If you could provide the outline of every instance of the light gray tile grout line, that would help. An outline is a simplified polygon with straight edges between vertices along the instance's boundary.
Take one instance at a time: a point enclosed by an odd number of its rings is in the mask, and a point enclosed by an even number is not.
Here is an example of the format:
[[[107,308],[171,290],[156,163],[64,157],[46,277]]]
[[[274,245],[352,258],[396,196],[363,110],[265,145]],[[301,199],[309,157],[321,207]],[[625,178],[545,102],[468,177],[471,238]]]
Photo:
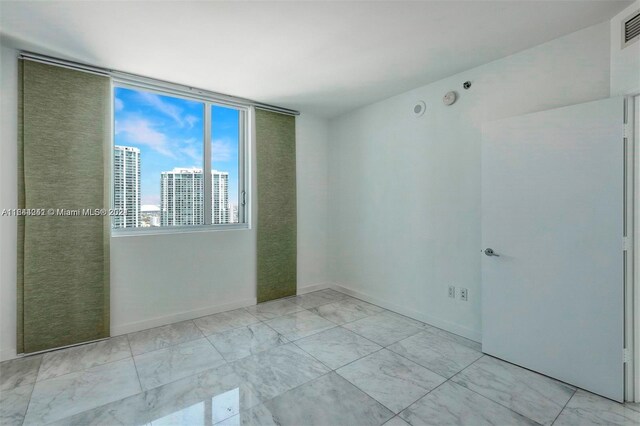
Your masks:
[[[263,405],[269,402],[278,397],[294,390],[311,382],[319,379],[335,371],[302,349],[297,346],[293,341],[289,341],[289,343],[297,347],[305,353],[325,366],[330,369],[329,371],[314,378],[298,385],[281,393],[263,401],[260,398],[260,402],[252,407],[248,408],[249,409],[240,410],[238,414],[251,410],[259,405]],[[236,363],[243,359],[249,358],[247,357],[234,361],[233,363]],[[235,368],[229,362],[229,364],[235,373]],[[275,349],[285,345],[281,345],[276,347],[267,350]],[[254,354],[249,356],[256,355]],[[268,326],[268,324],[264,324]],[[278,331],[274,329],[274,331]]]
[[[135,396],[142,394],[146,392],[143,388],[137,369],[134,356],[131,350],[130,343],[128,339],[128,335],[122,335],[127,338],[127,342],[130,350],[132,362],[134,363],[134,367],[141,391],[135,394],[127,396],[115,401],[100,405],[96,407],[90,408],[79,413],[74,414],[55,421],[58,422],[83,413],[89,411],[102,407],[102,406],[117,402]],[[92,368],[111,364],[125,360],[126,358],[116,360],[112,361],[101,364],[81,370],[73,371],[62,375],[49,378],[41,381],[43,382],[63,377],[69,374],[77,373],[81,373],[87,371]],[[23,423],[26,418],[26,414],[28,411],[28,406],[23,421]],[[31,401],[31,396],[30,398],[29,405]],[[34,387],[35,389],[35,382]]]
[[[333,369],[332,368],[310,353],[306,351],[295,343],[296,342],[291,342],[293,345],[317,361],[330,370],[329,372],[336,371]]]
[[[384,311],[377,312],[372,314],[368,314],[361,318],[355,319],[357,320],[348,321],[339,324],[329,319],[324,317],[318,313],[312,312],[312,313],[321,317],[339,326],[343,326],[344,325],[353,323],[370,317],[375,316],[382,314],[386,311],[387,312],[393,312],[380,307]],[[379,307],[380,306],[374,305],[375,306]],[[359,300],[361,299],[356,299]],[[337,302],[332,302],[335,303]],[[369,302],[364,302],[367,303]],[[322,305],[325,306],[327,305]]]
[[[42,354],[42,355],[38,364],[38,369],[37,367],[36,375],[34,383],[34,388],[35,386],[35,385],[38,381],[39,373],[42,367],[46,353]]]
[[[144,388],[143,388],[142,384],[137,367],[135,357],[132,350],[128,335],[126,335],[127,341],[130,351],[132,360],[134,364],[134,368],[136,372],[136,375],[138,379],[141,391],[141,393],[145,392]]]
[[[265,322],[262,322],[265,326],[272,330],[280,336],[281,336],[288,342],[284,344],[290,343],[292,343],[294,342],[287,338],[286,337],[285,335],[275,329]],[[284,346],[282,345],[277,345],[280,346]]]
[[[241,409],[240,413],[248,411],[260,405],[264,405],[269,402],[285,394],[293,391],[314,381],[316,381],[332,373],[334,373],[351,385],[362,392],[382,407],[388,410],[392,415],[385,423],[392,419],[396,414],[367,393],[363,391],[352,383],[340,375],[334,370],[332,370],[325,373],[292,388],[281,393],[280,394],[259,403],[248,409],[242,410]],[[385,424],[383,422],[381,426]]]
[[[31,386],[31,391],[29,395],[29,400],[26,407],[20,423],[20,425],[23,425],[27,415],[32,399],[33,393],[35,389],[35,387],[38,382],[37,380],[42,363],[44,359],[44,353],[41,357],[40,362],[38,365],[38,368],[36,372],[36,377],[32,387]],[[15,386],[14,389],[16,388]]]
[[[321,333],[325,331],[331,330],[336,328],[340,326],[338,326],[332,323],[331,322],[332,326],[330,327],[325,329],[319,330],[313,333],[306,336],[295,338],[297,339],[292,339],[286,338],[292,343],[304,339],[308,337],[314,336]]]
[[[409,319],[409,320],[418,322],[422,324],[426,327],[435,328],[449,334],[453,334],[462,338],[468,340],[473,343],[481,344],[481,343],[457,334],[448,331],[442,328],[432,325],[420,320],[415,319],[403,314],[399,313],[376,304],[342,292],[334,289],[334,290],[343,294],[347,296],[363,302],[377,307],[383,309],[383,311],[373,314],[366,316],[374,316],[386,312],[390,312],[395,314]],[[483,352],[482,351],[472,347],[466,345],[462,345],[468,347],[479,352]],[[340,325],[342,325],[354,322],[360,320],[354,320]],[[459,344],[459,342],[455,342]]]
[[[52,352],[48,352],[42,353],[41,357],[36,373],[36,377],[34,383],[34,388],[36,383],[40,380],[38,380],[40,371],[41,371],[45,356],[46,355],[49,353],[53,352],[55,351],[50,351]]]
[[[184,320],[173,323],[167,324],[160,326],[120,335],[119,336],[126,336],[129,343],[130,350],[133,357],[142,355],[175,346],[194,341],[203,338],[207,338],[199,327],[195,324],[194,320]],[[155,349],[148,351],[142,352],[138,354],[134,354],[131,345],[129,338],[130,335],[151,330],[164,327],[169,327],[184,322],[192,322],[196,329],[201,335],[200,337],[195,337],[191,339],[178,343],[174,343]],[[109,339],[113,338],[118,336],[110,336]]]
[[[546,375],[537,372],[524,367],[519,366],[495,357],[491,355],[483,353],[483,356],[479,358],[472,363],[468,367],[477,362],[482,358],[486,357],[497,360],[503,363],[519,368],[537,375],[541,377],[546,378],[563,386],[572,388],[573,390],[571,397],[569,397],[567,401],[554,420],[554,423],[557,419],[557,418],[562,412],[568,403],[579,389],[567,383]],[[524,417],[537,423],[539,423],[532,419],[523,414],[518,413],[514,410],[507,407],[500,402],[494,401],[500,405]],[[466,388],[492,401],[494,400],[483,395],[477,392],[472,389]],[[462,370],[452,377],[452,378],[459,374]]]
[[[480,356],[472,362],[470,363],[466,366],[450,377],[448,380],[450,380],[452,379],[467,369],[473,365],[481,359],[487,355],[483,354],[485,353],[479,352]]]
[[[126,357],[106,362],[82,369],[68,372],[67,373],[52,377],[35,382],[34,383],[34,388],[36,383],[41,383],[67,376],[68,375],[76,373],[82,373],[94,368],[103,366],[111,364],[122,361],[126,359]],[[20,385],[23,386],[27,386],[25,385]]]
[[[226,365],[231,364],[220,352],[211,341],[208,336],[204,336],[204,338],[211,346],[220,356],[224,362],[224,364],[194,373],[184,377],[182,377],[152,388],[146,389],[142,386],[142,380],[140,380],[140,374],[138,371],[138,365],[136,362],[136,356],[147,354],[187,343],[193,342],[202,338],[188,340],[184,342],[158,349],[154,351],[144,352],[137,355],[133,355],[133,351],[131,351],[131,357],[133,360],[133,365],[136,370],[136,374],[138,377],[138,382],[140,382],[140,388],[142,391],[136,394],[145,393],[153,389],[176,382],[188,377],[196,376],[207,371],[222,367]],[[131,342],[129,342],[129,350],[131,350]],[[241,327],[237,327],[233,329],[241,328]],[[129,340],[127,334],[127,342]],[[129,398],[126,397],[122,399]]]
[[[388,420],[380,426],[384,426],[386,425],[394,419],[397,418],[402,422],[406,423],[410,425],[412,424],[403,419],[398,415],[400,414],[397,414],[392,417],[392,418]]]
[[[170,385],[178,381],[192,377],[227,365],[228,364],[223,364],[223,365],[205,370],[175,380],[146,390],[141,387],[142,391],[132,395],[129,395],[117,400],[109,402],[108,403],[79,412],[56,421],[59,422],[94,410],[98,409],[107,405],[119,403],[124,400],[142,395],[160,388],[161,387]],[[135,360],[134,365],[135,367]],[[136,371],[137,374],[137,368]]]
[[[352,382],[347,378],[341,375],[337,370],[348,366],[349,365],[361,360],[366,357],[371,356],[381,351],[385,350],[387,348],[383,347],[371,353],[346,364],[342,366],[335,370],[335,373],[347,381],[359,390],[364,393],[384,407],[392,413],[393,413],[393,417],[397,416],[401,412],[409,406],[426,396],[430,391],[429,391],[422,395],[398,413],[394,412],[390,407],[388,407],[371,395],[365,390],[361,388],[356,384]],[[420,365],[414,362],[417,365],[421,367]],[[388,421],[392,419],[386,420]]]
[[[110,404],[115,403],[134,397],[151,392],[163,387],[171,385],[179,381],[194,377],[203,374],[209,373],[215,370],[225,367],[229,367],[235,372],[233,368],[232,364],[240,360],[229,362],[225,360],[224,364],[215,367],[207,368],[207,369],[190,374],[188,376],[177,378],[169,382],[147,389],[143,388],[140,380],[138,375],[138,379],[141,385],[141,392],[121,398],[121,399],[104,404],[75,414],[68,417],[73,417],[79,414],[81,414]],[[137,368],[136,368],[136,374],[138,374]],[[134,368],[136,365],[134,360]]]
[[[480,359],[485,355],[481,352],[477,351],[475,352],[479,352],[480,356],[472,362],[453,375],[449,378],[448,378],[437,372],[428,367],[418,363],[410,359],[406,356],[400,353],[396,352],[392,349],[390,347],[405,340],[417,335],[417,333],[413,335],[401,340],[391,344],[384,348],[408,360],[417,364],[433,373],[438,375],[444,378],[448,381],[469,367]],[[459,346],[464,346],[463,344]]]
[[[160,348],[134,355],[131,349],[132,356],[136,356],[175,346],[195,340],[203,337],[208,339],[208,337],[214,334],[218,334],[237,329],[247,327],[247,326],[232,327],[232,328],[217,333],[213,333],[210,335],[206,335],[202,329],[195,323],[195,320],[202,318],[239,310],[243,310],[256,319],[257,323],[259,322],[269,326],[266,322],[278,318],[303,311],[307,311],[315,315],[321,316],[311,311],[311,309],[328,304],[337,302],[343,298],[335,301],[331,301],[311,308],[306,308],[293,302],[297,306],[302,310],[300,311],[294,312],[287,314],[281,315],[265,320],[260,319],[247,310],[248,307],[244,307],[223,311],[208,315],[201,316],[193,319],[180,321],[146,329],[124,334],[128,340],[129,335],[158,328],[170,326],[184,322],[191,322],[202,336],[179,343],[171,344]],[[320,292],[327,289],[319,290],[313,292],[303,294],[305,295]],[[345,295],[348,297],[353,297],[344,293],[338,292]],[[274,299],[277,300],[285,300],[289,298],[283,298],[281,299]],[[332,321],[322,318],[334,324]],[[343,324],[336,324],[337,326],[341,326]],[[293,342],[293,340],[287,339],[288,341]],[[277,332],[282,335],[283,334],[274,329]],[[377,314],[369,315],[370,317]],[[262,302],[264,303],[269,303],[270,302]],[[251,306],[257,306],[256,304]],[[116,336],[110,336],[111,338]],[[370,303],[365,301],[364,301],[366,303]],[[356,298],[354,299],[361,300]]]
[[[378,349],[370,353],[360,357],[345,364],[335,369],[334,369],[327,365],[330,369],[338,374],[337,370],[347,366],[353,363],[380,351],[386,348],[383,346],[369,340],[362,336],[358,335],[358,336],[363,338],[381,347]],[[306,353],[315,358],[316,359],[315,357],[305,350],[296,344],[297,348],[298,347]],[[328,329],[330,330],[341,327],[339,326]],[[351,330],[345,329],[346,331],[350,331]],[[310,336],[306,336],[309,337],[314,336],[312,335]],[[315,335],[320,334],[319,332]],[[319,361],[322,363],[322,361],[318,360]],[[326,365],[326,364],[323,363],[323,365]],[[329,330],[325,330],[323,331],[327,331]]]
[[[402,410],[396,415],[400,416],[400,414],[411,407],[424,398],[425,398],[440,387],[449,382],[454,377],[460,373],[468,368],[478,360],[475,360],[475,361],[471,363],[449,378],[444,377],[446,381],[444,381],[437,386],[432,389],[424,395]],[[482,397],[484,398],[492,402],[494,402],[484,396]],[[401,416],[400,419],[404,420]],[[451,382],[455,384],[457,383],[453,382]],[[401,356],[403,355],[397,354]],[[482,357],[478,358],[479,359]]]
[[[327,372],[307,381],[296,386],[283,392],[264,401],[261,401],[260,404],[257,404],[250,408],[246,410],[242,410],[242,411],[246,411],[256,407],[256,406],[261,404],[263,405],[271,401],[280,396],[297,389],[313,381],[317,380],[334,372],[335,371],[329,371]]]
[[[572,400],[576,393],[577,393],[578,389],[576,387],[573,392],[571,396],[566,402],[563,407],[555,418],[551,424],[551,426],[553,426],[557,420],[564,411],[569,402]]]
[[[453,378],[457,376],[464,371],[469,368],[481,359],[489,355],[485,354],[481,354],[483,355],[477,359],[455,374],[448,379],[447,382],[451,381],[451,383],[464,388],[478,395],[487,400],[497,404],[510,411],[531,421],[536,424],[540,425],[542,424],[538,422],[521,413],[520,413],[505,405],[500,402],[496,401],[470,388],[460,384],[452,380]]]
[[[238,329],[242,328],[246,328],[249,326],[241,326],[229,328],[229,329],[208,335],[206,335],[202,329],[198,327],[195,321],[197,319],[220,314],[224,313],[231,312],[238,310],[245,310],[246,312],[247,307],[241,307],[243,308],[238,308],[220,312],[214,314],[202,316],[197,318],[188,320],[184,320],[172,323],[133,332],[120,335],[126,338],[130,351],[132,358],[145,354],[169,348],[175,346],[194,341],[202,338],[206,338],[211,344],[209,337],[215,334],[219,334]],[[192,339],[187,340],[183,342],[170,344],[166,346],[149,351],[138,353],[140,354],[134,354],[131,346],[130,337],[133,333],[134,334],[158,328],[167,327],[184,322],[191,322],[195,326],[196,330],[200,333],[200,337],[195,337]],[[341,327],[348,331],[352,332],[360,337],[377,344],[385,348],[398,342],[406,339],[415,335],[415,334],[399,340],[390,344],[386,346],[381,345],[361,335],[356,332],[343,327],[346,324],[352,323],[363,319],[383,313],[384,311],[375,313],[359,319],[352,321],[346,322],[342,324],[337,324],[332,321],[322,318],[330,322],[335,325],[335,326],[325,330],[294,340],[286,339],[291,343],[298,340],[315,335],[320,333],[337,327]],[[278,318],[296,313],[296,312],[288,313],[290,314],[279,315],[273,318],[266,320],[262,320],[258,318],[250,312],[247,311],[247,313],[256,319],[256,323],[250,324],[249,325],[260,323],[264,324],[273,330],[280,335],[285,336],[266,323],[272,320]],[[309,308],[305,308],[299,305],[296,305],[301,308],[301,311],[307,311],[313,314],[322,317],[310,310],[317,307]],[[43,359],[41,359],[41,361],[38,366],[38,371],[36,374],[36,382],[42,363]],[[305,295],[320,292],[327,289],[323,289],[322,290],[318,290],[308,293],[303,294]],[[334,303],[345,299],[339,299],[339,300],[320,305],[317,306],[325,306],[323,305]],[[358,300],[362,300],[355,297],[348,295],[345,293],[340,292],[340,293]],[[101,365],[108,364],[120,360],[116,360],[107,363],[99,364]],[[119,336],[109,336],[108,340]],[[94,367],[90,367],[85,369],[76,371],[84,371]],[[42,354],[42,358],[46,355],[47,354]],[[386,311],[389,311],[384,308],[380,307]],[[90,345],[97,342],[91,342]],[[286,300],[284,299],[275,299],[278,300]],[[371,303],[364,301],[363,302],[371,304]],[[423,330],[419,330],[417,334]],[[62,376],[55,376],[60,378]],[[417,320],[412,321],[416,321],[423,323]]]
[[[425,398],[440,387],[449,381],[449,379],[448,379],[443,382],[437,386],[432,389],[424,395],[406,407],[397,414],[397,416],[406,421],[407,420],[403,419],[400,415],[401,413],[407,410],[420,401]]]
[[[413,336],[419,333],[419,332],[416,333],[409,336],[405,338],[402,338],[386,346],[376,342],[364,336],[353,330],[349,329],[345,327],[339,326],[340,327],[344,328],[344,329],[353,333],[380,346],[383,348],[387,348],[387,347]]]
[[[195,320],[200,318],[209,317],[207,316],[202,316],[204,317],[200,317],[193,319],[189,320],[187,320],[191,322],[202,335],[202,336],[206,338],[207,336],[201,328],[196,324]],[[175,323],[171,323],[173,324],[168,324],[170,325],[177,324]],[[211,315],[215,315],[217,314],[213,314]],[[231,311],[226,311],[229,312]],[[219,312],[222,313],[224,312]]]
[[[210,336],[223,333],[230,331],[248,327],[248,325],[233,327],[225,330],[207,335],[204,332],[194,321],[197,319],[206,317],[239,310],[246,310],[246,307],[243,307],[204,316],[189,320],[185,320],[146,329],[135,332],[124,334],[128,339],[129,335],[159,328],[171,326],[179,323],[190,322],[194,325],[201,336],[190,339],[179,343],[175,343],[159,348],[134,355],[132,350],[132,356],[137,356],[176,346],[203,338],[207,339],[211,343],[209,339]],[[265,321],[259,319],[249,312],[246,312],[257,320],[256,322],[249,325],[260,323],[265,323]]]
[[[319,379],[333,372],[365,394],[371,398],[377,403],[395,415],[397,415],[391,410],[390,410],[370,395],[362,390],[342,376],[338,372],[337,374],[337,369],[334,369],[327,365],[305,350],[297,345],[295,342],[304,338],[293,341],[287,339],[289,343],[293,345],[299,349],[305,354],[309,356],[329,369],[328,372],[299,385],[269,399],[261,402],[262,405],[278,397],[294,390],[311,382]],[[378,350],[352,361],[338,368],[344,367],[365,357],[385,349],[381,344],[377,346],[382,346]],[[310,337],[321,333],[322,332],[334,329],[340,327],[339,325],[323,331],[305,337]],[[264,324],[279,334],[283,335],[282,334],[268,325],[269,324]],[[370,340],[362,336],[358,335],[366,340]],[[255,406],[243,411],[246,411],[251,409],[255,407]],[[240,361],[239,359],[234,362]],[[270,348],[271,350],[276,348]],[[305,310],[309,309],[303,308]],[[346,329],[344,330],[351,331]],[[244,359],[249,357],[245,357]]]
[[[342,326],[344,325],[339,325],[338,327],[342,328],[342,329],[352,333],[364,339],[381,347],[382,348],[386,348],[385,346],[378,343],[364,336],[359,334],[356,332],[345,327]]]
[[[35,384],[37,383],[34,383],[29,394],[29,400],[26,407],[22,417],[22,421],[18,424],[21,425],[23,425],[27,415],[28,409],[30,405],[32,396],[33,396],[33,392],[35,388]]]
[[[215,346],[211,340],[208,338],[214,334],[208,336],[204,336],[204,338],[210,345],[216,353],[218,353],[225,362],[225,363],[229,363],[228,362],[224,356],[222,354]],[[248,326],[244,326],[242,327],[238,327],[237,329],[241,328],[245,328]]]

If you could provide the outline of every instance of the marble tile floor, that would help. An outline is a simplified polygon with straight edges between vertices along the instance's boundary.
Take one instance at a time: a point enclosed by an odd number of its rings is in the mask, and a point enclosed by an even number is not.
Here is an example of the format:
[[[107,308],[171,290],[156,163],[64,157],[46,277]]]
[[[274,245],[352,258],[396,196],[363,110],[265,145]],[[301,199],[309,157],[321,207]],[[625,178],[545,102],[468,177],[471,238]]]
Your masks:
[[[0,363],[0,425],[265,425],[296,426],[383,425],[390,426],[447,425],[640,425],[640,404],[619,404],[483,354],[477,343],[330,289],[315,292],[116,337],[98,342]]]

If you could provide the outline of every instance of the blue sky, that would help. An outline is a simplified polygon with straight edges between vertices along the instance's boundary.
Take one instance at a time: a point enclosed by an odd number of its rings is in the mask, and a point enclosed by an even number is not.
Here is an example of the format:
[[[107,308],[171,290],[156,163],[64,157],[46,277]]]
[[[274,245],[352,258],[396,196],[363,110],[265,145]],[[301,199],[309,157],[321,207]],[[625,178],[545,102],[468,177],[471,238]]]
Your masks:
[[[169,171],[176,167],[203,167],[204,111],[204,103],[166,96],[140,90],[116,87],[114,95],[115,127],[115,144],[140,148],[141,154],[141,201],[143,205],[148,204],[160,205],[160,175],[162,171]],[[212,106],[212,128],[211,137],[212,169],[229,172],[229,201],[237,205],[238,179],[238,139],[239,135],[238,122],[239,112],[235,109],[218,106]]]

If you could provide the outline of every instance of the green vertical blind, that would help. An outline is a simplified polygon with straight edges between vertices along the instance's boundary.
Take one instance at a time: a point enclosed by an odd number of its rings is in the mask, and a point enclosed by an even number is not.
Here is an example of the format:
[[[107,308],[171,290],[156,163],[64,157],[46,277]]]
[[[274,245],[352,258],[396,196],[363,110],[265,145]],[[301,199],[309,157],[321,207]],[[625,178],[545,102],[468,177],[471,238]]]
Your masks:
[[[19,88],[18,207],[24,209],[64,210],[72,212],[84,209],[101,209],[109,207],[108,183],[110,83],[109,77],[21,59]],[[18,353],[29,353],[109,337],[109,217],[99,216],[49,214],[44,216],[22,216],[18,218]]]
[[[255,120],[257,163],[257,196],[258,200],[257,239],[257,302],[261,302],[297,294],[297,273],[296,158],[295,117],[288,115],[256,109]]]

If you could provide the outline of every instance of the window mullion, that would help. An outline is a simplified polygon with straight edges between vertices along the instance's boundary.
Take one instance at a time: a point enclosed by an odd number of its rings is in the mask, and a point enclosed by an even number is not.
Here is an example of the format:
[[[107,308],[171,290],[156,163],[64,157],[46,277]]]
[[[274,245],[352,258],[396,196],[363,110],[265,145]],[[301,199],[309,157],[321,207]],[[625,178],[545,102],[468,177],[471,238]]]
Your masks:
[[[204,126],[204,152],[203,171],[204,193],[204,224],[209,225],[212,223],[212,185],[211,162],[211,131],[212,127],[211,118],[211,103],[205,103]]]
[[[238,223],[246,223],[246,210],[248,203],[248,198],[246,180],[246,172],[245,168],[246,162],[247,136],[247,110],[241,110],[239,114],[239,151],[238,182],[239,186],[238,213]]]

